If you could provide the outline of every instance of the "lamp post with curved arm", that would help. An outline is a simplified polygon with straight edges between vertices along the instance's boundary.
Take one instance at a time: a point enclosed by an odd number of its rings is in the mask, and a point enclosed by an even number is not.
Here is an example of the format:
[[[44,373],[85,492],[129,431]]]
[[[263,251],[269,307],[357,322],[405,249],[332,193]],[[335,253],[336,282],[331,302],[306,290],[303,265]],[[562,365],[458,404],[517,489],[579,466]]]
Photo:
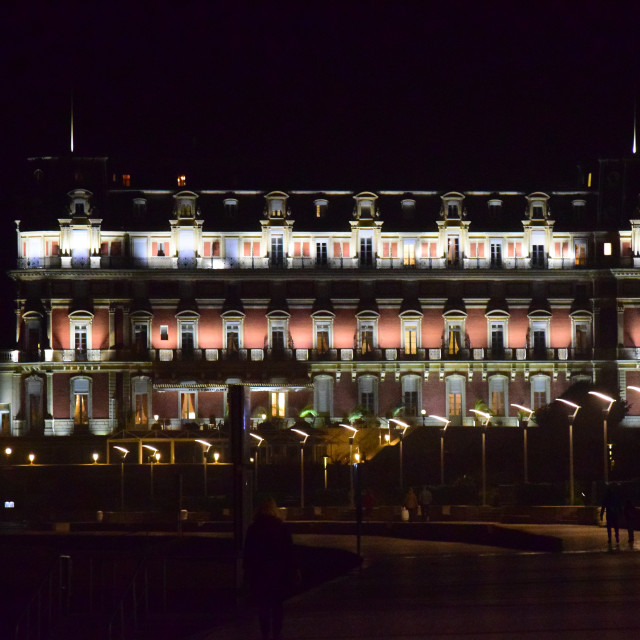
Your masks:
[[[486,507],[486,428],[489,424],[491,418],[490,414],[479,410],[471,409],[470,411],[483,420],[482,429],[482,505]]]
[[[523,428],[523,469],[524,483],[528,484],[528,459],[527,436],[527,428],[533,414],[534,410],[519,404],[511,403],[511,406],[518,409],[519,411],[528,413],[527,419],[518,420]]]
[[[264,438],[250,431],[249,435],[258,441],[256,447],[254,462],[254,474],[255,488],[257,491],[258,485],[258,466],[259,452],[259,448],[264,440]]]
[[[573,442],[573,425],[576,416],[581,407],[581,406],[562,398],[555,399],[574,410],[569,415],[569,497],[570,505],[574,505],[574,499],[575,495],[574,488],[574,465]]]
[[[206,500],[208,494],[207,471],[207,455],[209,450],[212,445],[208,442],[204,440],[196,439],[195,442],[199,444],[204,448],[202,449],[203,455],[203,472],[204,492],[204,496]]]
[[[296,433],[302,437],[302,439],[300,442],[300,507],[304,509],[304,446],[309,435],[301,430],[292,427],[291,431]]]
[[[354,494],[353,471],[353,446],[354,440],[358,430],[350,425],[340,423],[339,427],[340,426],[349,430],[352,433],[349,437],[349,467],[350,489],[350,504],[353,508],[354,504]]]
[[[451,421],[441,416],[433,415],[429,415],[429,417],[438,421],[445,425],[440,429],[440,484],[444,486],[444,436],[447,428],[450,422]]]
[[[121,462],[120,485],[120,498],[121,510],[124,511],[124,463],[125,459],[129,452],[127,448],[117,445],[113,447],[121,453]]]
[[[394,423],[398,425],[402,430],[399,437],[399,478],[400,488],[401,494],[403,491],[403,439],[406,431],[410,425],[402,421],[395,418],[390,418],[389,421]]]
[[[615,399],[600,392],[594,391],[588,391],[589,394],[602,400],[609,405],[603,411],[603,475],[604,483],[608,484],[609,459],[607,425],[608,416]]]

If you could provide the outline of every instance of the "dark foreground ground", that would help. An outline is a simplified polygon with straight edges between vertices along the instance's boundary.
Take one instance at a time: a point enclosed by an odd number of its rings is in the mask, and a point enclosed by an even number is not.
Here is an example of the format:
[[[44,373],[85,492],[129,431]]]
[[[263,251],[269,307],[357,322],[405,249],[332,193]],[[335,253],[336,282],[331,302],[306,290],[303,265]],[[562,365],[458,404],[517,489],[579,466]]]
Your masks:
[[[358,541],[351,531],[329,526],[323,531],[291,523],[302,566],[303,586],[287,603],[286,638],[301,640],[376,638],[419,640],[423,638],[502,640],[510,638],[565,638],[570,639],[637,638],[640,633],[640,550],[626,544],[626,533],[621,536],[622,544],[608,549],[605,530],[595,526],[537,525],[503,527],[485,523],[460,523],[460,531],[433,523],[388,530],[387,523],[365,531],[360,547],[362,560],[355,553]],[[128,638],[164,640],[251,640],[258,637],[254,613],[236,598],[235,581],[237,566],[232,542],[228,534],[173,535],[144,533],[21,534],[0,535],[2,609],[0,619],[0,638],[13,638],[17,620],[22,619],[19,638]],[[28,619],[21,617],[37,583],[44,585]],[[51,623],[33,611],[52,612]],[[41,580],[52,566],[51,582]],[[486,544],[472,544],[476,536]],[[66,557],[59,573],[61,555]]]

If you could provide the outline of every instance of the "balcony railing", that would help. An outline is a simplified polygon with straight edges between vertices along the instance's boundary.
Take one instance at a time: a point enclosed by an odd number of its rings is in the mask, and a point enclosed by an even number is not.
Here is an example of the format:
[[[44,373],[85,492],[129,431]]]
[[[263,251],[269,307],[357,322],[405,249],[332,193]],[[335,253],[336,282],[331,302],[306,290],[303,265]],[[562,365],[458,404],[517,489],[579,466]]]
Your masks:
[[[211,348],[178,349],[93,349],[85,350],[63,349],[16,350],[0,350],[0,362],[161,362],[253,362],[287,360],[319,362],[370,361],[497,361],[574,361],[627,359],[640,361],[640,347],[608,348],[514,348],[494,349],[482,347],[471,347],[452,352],[442,348],[420,348],[409,350],[401,348],[375,348],[365,352],[356,348],[332,348],[324,350],[299,348],[253,348],[233,349]]]
[[[374,257],[371,263],[361,264],[357,256],[320,259],[313,257],[284,257],[280,260],[274,260],[268,257],[174,257],[158,256],[141,258],[125,256],[94,256],[78,259],[65,256],[18,258],[17,265],[19,269],[57,269],[61,268],[84,269],[206,269],[217,270],[224,269],[259,270],[272,269],[335,270],[346,269],[419,270],[444,269],[452,270],[471,269],[511,270],[516,269],[568,269],[587,268],[593,265],[588,261],[577,261],[573,258],[553,258],[535,259],[531,257],[513,257],[500,259],[460,257],[456,260],[449,260],[444,257],[417,258],[413,259]],[[620,265],[640,266],[640,260],[621,259]]]

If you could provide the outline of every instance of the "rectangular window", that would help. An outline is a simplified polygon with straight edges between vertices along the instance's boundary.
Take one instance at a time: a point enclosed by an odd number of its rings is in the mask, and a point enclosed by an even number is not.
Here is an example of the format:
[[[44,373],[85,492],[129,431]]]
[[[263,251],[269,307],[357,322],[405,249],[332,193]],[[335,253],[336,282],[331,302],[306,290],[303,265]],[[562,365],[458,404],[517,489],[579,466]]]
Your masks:
[[[534,377],[531,382],[532,392],[532,408],[536,410],[548,404],[547,393],[547,378],[543,377]]]
[[[134,338],[134,348],[139,351],[147,350],[148,346],[148,327],[146,323],[135,323],[133,328]]]
[[[537,268],[541,268],[545,266],[545,249],[544,245],[538,244],[533,244],[531,250],[531,266]]]
[[[88,342],[88,325],[84,324],[76,324],[74,327],[74,346],[75,350],[80,351],[86,351]]]
[[[507,254],[509,258],[522,258],[522,241],[509,241],[507,245],[507,249],[508,253]]]
[[[227,351],[234,353],[238,352],[240,348],[240,324],[237,322],[226,322],[226,347]]]
[[[446,346],[448,355],[457,355],[462,347],[463,349],[463,329],[462,325],[453,323],[448,325],[447,345]]]
[[[334,258],[349,258],[349,242],[334,242],[334,248],[333,246],[334,254]]]
[[[323,266],[327,265],[328,260],[327,243],[325,242],[316,242],[316,264]]]
[[[545,321],[533,321],[531,326],[532,332],[532,347],[535,355],[540,355],[546,354],[547,344],[547,333],[548,323]]]
[[[472,241],[469,245],[469,257],[473,259],[483,259],[485,256],[485,246],[484,242],[478,241]]]
[[[148,395],[145,393],[136,393],[135,398],[135,413],[134,420],[136,425],[144,425],[148,424]]]
[[[495,416],[505,416],[506,396],[506,380],[501,377],[491,378],[489,383],[490,397],[490,409]]]
[[[438,257],[437,252],[437,244],[436,240],[431,242],[422,242],[421,251],[422,258],[429,258],[433,259]]]
[[[491,254],[490,261],[491,267],[498,268],[502,267],[502,242],[493,242],[492,240],[490,247]]]
[[[184,352],[193,352],[195,345],[195,324],[188,322],[181,322],[181,347]]]
[[[360,349],[362,354],[370,353],[374,350],[375,323],[372,321],[362,321],[360,324],[360,330],[359,334],[360,342]]]
[[[404,334],[404,348],[405,354],[410,355],[417,355],[417,344],[418,330],[417,325],[413,324],[411,325],[405,325]]]
[[[359,385],[359,404],[364,410],[371,413],[375,413],[376,409],[375,384],[376,379],[370,376],[366,376],[359,379],[358,383]]]
[[[587,267],[587,246],[586,241],[582,240],[576,240],[574,245],[575,259],[575,267]]]
[[[382,242],[383,254],[382,258],[396,258],[398,253],[398,246],[397,242]]]
[[[372,238],[360,238],[360,266],[373,266],[373,245]]]
[[[271,392],[271,416],[275,418],[286,418],[286,393],[282,391],[276,392]]]
[[[415,266],[415,243],[411,242],[412,243],[404,243],[403,252],[403,256],[404,266]]]
[[[458,265],[460,256],[459,247],[459,240],[458,236],[449,236],[447,239],[447,261],[449,265]]]
[[[88,425],[88,394],[82,393],[75,393],[74,398],[74,425]]]
[[[162,341],[166,341],[170,338],[169,337],[168,325],[161,325],[160,328],[160,340]]]
[[[284,266],[283,236],[272,236],[271,241],[271,262],[273,266]]]
[[[503,322],[491,322],[490,327],[490,336],[491,342],[490,346],[493,354],[498,355],[504,353],[505,344],[504,337],[504,332],[505,328]]]
[[[196,416],[196,411],[195,407],[196,403],[196,396],[195,392],[182,392],[180,396],[180,416],[182,420],[195,420]]]
[[[285,337],[284,328],[281,326],[273,326],[271,332],[271,349],[278,351],[283,351],[285,348]]]
[[[454,390],[450,390],[448,397],[448,414],[450,418],[453,416],[462,416],[462,394],[458,391]]]
[[[330,327],[329,323],[318,323],[316,326],[316,347],[317,351],[321,354],[325,353],[329,350],[330,346]]]

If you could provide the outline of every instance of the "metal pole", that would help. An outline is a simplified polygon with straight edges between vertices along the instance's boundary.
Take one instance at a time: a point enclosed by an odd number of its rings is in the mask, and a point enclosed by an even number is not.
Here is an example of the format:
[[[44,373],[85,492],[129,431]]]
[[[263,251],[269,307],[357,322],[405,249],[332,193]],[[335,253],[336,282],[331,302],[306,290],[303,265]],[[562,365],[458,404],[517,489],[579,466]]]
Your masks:
[[[528,421],[524,420],[522,421],[523,427],[523,463],[524,479],[524,483],[527,484],[528,482],[528,462],[527,439],[527,433]]]
[[[205,502],[208,495],[207,476],[207,453],[205,449],[203,449],[203,472],[204,488],[204,492]]]
[[[302,443],[300,446],[300,507],[304,509],[304,446]]]
[[[573,432],[572,428],[573,420],[574,419],[570,418],[569,423],[569,501],[570,505],[574,505],[574,467],[573,444]]]
[[[124,457],[121,462],[120,486],[120,493],[121,511],[124,511]]]
[[[403,433],[401,433],[399,437],[399,480],[401,495],[403,492]]]
[[[486,506],[486,448],[485,444],[486,436],[486,431],[483,426],[482,435],[482,502],[483,506]]]
[[[442,487],[444,484],[444,429],[442,428],[440,436],[440,483]]]
[[[353,445],[353,437],[350,437],[349,442],[349,466],[350,488],[350,504],[352,508],[354,505],[354,493],[353,470],[353,457],[352,453]]]
[[[608,480],[609,462],[608,449],[607,426],[608,410],[604,413],[603,426],[603,459],[604,479],[604,483],[607,484]]]

